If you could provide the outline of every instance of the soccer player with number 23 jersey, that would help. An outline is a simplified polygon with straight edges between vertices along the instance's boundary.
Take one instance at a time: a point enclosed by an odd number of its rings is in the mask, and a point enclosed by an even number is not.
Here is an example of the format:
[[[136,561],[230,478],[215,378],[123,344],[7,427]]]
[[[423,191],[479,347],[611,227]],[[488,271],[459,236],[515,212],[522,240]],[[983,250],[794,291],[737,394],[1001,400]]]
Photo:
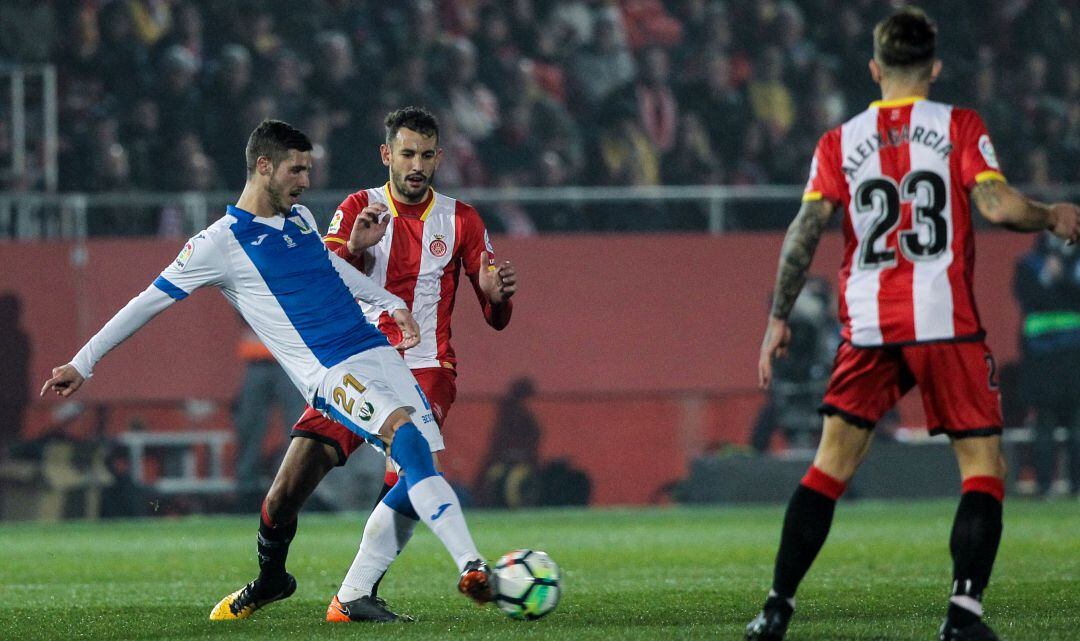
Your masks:
[[[963,484],[950,540],[953,565],[953,582],[946,617],[938,635],[942,641],[996,640],[996,635],[983,621],[982,597],[990,576],[1001,535],[1005,466],[1000,446],[1002,421],[993,359],[985,342],[973,294],[974,240],[970,200],[989,221],[1015,231],[1049,231],[1073,243],[1080,239],[1079,207],[1068,203],[1048,205],[1031,201],[1007,185],[984,124],[976,112],[926,99],[942,63],[935,58],[936,26],[921,10],[908,6],[876,25],[870,73],[882,89],[882,100],[821,137],[814,155],[802,206],[784,239],[770,316],[758,363],[762,387],[771,381],[773,359],[784,355],[791,335],[786,319],[802,286],[822,232],[835,211],[841,214],[845,249],[839,273],[839,315],[844,329],[821,410],[825,424],[815,459],[791,499],[784,520],[772,584],[761,613],[746,627],[747,640],[781,641],[794,612],[796,590],[828,536],[835,505],[868,450],[876,422],[911,388],[918,385],[931,434],[947,434],[958,460]]]

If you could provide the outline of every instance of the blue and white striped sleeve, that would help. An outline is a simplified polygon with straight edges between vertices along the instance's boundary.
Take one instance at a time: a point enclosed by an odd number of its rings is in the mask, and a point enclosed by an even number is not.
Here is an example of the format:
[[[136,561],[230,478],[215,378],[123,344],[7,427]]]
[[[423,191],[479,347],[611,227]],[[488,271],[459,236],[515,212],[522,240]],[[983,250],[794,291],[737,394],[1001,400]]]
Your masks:
[[[400,309],[409,309],[403,300],[387,291],[336,254],[329,252],[327,254],[332,264],[354,297],[377,308],[390,312]]]
[[[189,239],[171,264],[164,269],[159,277],[153,282],[154,286],[175,300],[182,300],[197,289],[206,285],[218,285],[222,283],[228,268],[224,255],[211,236],[212,232],[204,231]]]

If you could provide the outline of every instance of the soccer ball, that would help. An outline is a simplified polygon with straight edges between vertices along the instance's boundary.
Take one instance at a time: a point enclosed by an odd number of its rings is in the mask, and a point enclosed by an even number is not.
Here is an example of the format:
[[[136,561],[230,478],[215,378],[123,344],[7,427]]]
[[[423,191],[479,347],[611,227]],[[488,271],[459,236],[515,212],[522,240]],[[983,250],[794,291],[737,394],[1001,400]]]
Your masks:
[[[496,603],[501,610],[510,617],[516,619],[534,620],[542,617],[554,610],[560,598],[560,571],[556,563],[544,552],[525,549],[519,549],[507,553],[500,558],[495,566]]]

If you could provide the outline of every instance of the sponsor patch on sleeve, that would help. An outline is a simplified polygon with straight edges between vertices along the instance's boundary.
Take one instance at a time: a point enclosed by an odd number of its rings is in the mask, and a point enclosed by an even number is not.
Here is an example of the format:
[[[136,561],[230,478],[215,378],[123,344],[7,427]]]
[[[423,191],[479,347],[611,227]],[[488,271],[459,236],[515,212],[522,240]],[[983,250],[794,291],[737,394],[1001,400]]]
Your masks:
[[[807,183],[804,189],[804,200],[806,199],[806,195],[817,193],[820,199],[820,192],[814,189],[814,182],[817,176],[818,166],[817,154],[815,153],[812,159]]]
[[[188,241],[187,241],[182,249],[179,253],[174,262],[175,268],[179,271],[183,271],[193,253],[194,249],[193,239]]]
[[[983,133],[978,140],[978,148],[983,158],[988,166],[996,170],[1000,170],[995,151],[988,135]]]
[[[337,209],[330,223],[327,233],[329,235],[335,234],[339,231],[344,215],[342,209]]]

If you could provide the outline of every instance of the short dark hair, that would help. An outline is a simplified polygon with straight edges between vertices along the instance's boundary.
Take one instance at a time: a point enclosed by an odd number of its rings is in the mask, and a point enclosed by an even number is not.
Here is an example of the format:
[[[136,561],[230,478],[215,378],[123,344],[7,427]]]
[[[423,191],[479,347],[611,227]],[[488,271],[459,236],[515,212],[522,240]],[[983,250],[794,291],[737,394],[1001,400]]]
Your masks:
[[[877,24],[874,29],[874,58],[881,65],[902,70],[917,71],[924,67],[927,73],[935,58],[937,26],[921,8],[908,6],[897,11]]]
[[[437,118],[422,108],[409,106],[388,113],[384,121],[386,136],[386,144],[389,146],[399,129],[405,128],[415,131],[426,137],[434,136],[437,143],[439,135]]]
[[[270,158],[272,165],[276,165],[289,155],[290,150],[307,151],[312,150],[312,144],[304,133],[285,122],[278,120],[264,119],[250,135],[245,150],[246,163],[248,175],[252,174],[255,170],[258,158],[265,156]]]

